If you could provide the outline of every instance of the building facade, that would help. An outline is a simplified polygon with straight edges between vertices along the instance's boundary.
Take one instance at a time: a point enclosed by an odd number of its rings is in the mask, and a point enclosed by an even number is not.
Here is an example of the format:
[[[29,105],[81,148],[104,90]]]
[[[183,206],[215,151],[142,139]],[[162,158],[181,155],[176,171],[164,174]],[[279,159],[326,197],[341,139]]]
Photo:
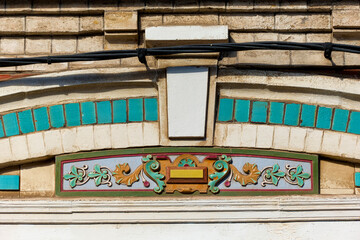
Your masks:
[[[324,43],[360,46],[360,2],[353,0],[306,0],[284,1],[241,0],[213,1],[183,0],[176,1],[66,0],[53,1],[31,0],[0,0],[0,59],[27,58],[64,55],[85,57],[90,52],[118,50],[137,50],[137,56],[108,59],[54,62],[55,58],[47,57],[47,63],[10,65],[0,62],[0,236],[9,239],[27,239],[39,236],[46,239],[113,237],[139,239],[150,236],[160,239],[206,238],[210,239],[246,237],[252,239],[316,239],[360,238],[360,189],[360,90],[359,75],[360,55],[355,52],[333,50],[331,44],[321,49],[248,49],[244,51],[190,52],[178,54],[147,54],[145,49],[198,44],[257,43]]]

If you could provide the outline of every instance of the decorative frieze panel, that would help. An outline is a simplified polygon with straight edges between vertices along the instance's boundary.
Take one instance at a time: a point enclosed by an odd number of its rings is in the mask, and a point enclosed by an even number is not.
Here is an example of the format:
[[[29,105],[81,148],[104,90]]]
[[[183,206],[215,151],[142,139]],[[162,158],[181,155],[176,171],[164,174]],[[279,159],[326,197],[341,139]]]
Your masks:
[[[156,196],[171,196],[175,193],[190,194],[222,195],[226,196],[233,195],[289,194],[318,193],[318,161],[317,156],[302,154],[295,154],[266,151],[231,149],[197,148],[153,148],[149,149],[132,149],[57,156],[57,194],[61,196]]]

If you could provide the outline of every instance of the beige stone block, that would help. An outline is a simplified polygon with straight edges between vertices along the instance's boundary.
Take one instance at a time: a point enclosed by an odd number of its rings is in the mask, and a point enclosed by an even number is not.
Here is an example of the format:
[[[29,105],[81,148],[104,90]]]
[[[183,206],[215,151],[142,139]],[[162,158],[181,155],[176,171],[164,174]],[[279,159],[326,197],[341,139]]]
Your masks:
[[[277,11],[279,8],[279,0],[254,0],[254,10],[257,11]]]
[[[25,42],[23,37],[3,37],[5,38],[1,38],[0,45],[0,52],[3,54],[24,54],[25,48]]]
[[[284,34],[280,33],[279,36],[278,40],[280,41],[293,42],[306,42],[306,35],[304,34]]]
[[[8,138],[10,139],[10,143],[12,154],[12,159],[15,160],[22,160],[30,158],[30,156],[27,144],[27,140],[25,135],[21,135],[19,136],[15,136]]]
[[[31,158],[46,156],[46,152],[43,134],[43,132],[38,132],[29,134],[26,135],[29,153]]]
[[[60,130],[50,130],[44,132],[44,140],[46,152],[47,155],[55,155],[63,153],[63,149],[62,142],[61,134]]]
[[[339,151],[342,157],[353,158],[355,157],[355,153],[354,149],[356,149],[358,135],[350,134],[342,133],[340,138]]]
[[[163,16],[158,14],[154,14],[148,15],[150,14],[145,14],[140,16],[140,26],[141,30],[145,30],[145,28],[150,27],[157,26],[161,26],[163,22],[162,21]]]
[[[118,1],[116,0],[105,0],[107,1],[99,0],[89,0],[89,9],[92,10],[98,10],[102,11],[104,10],[109,11],[114,11],[118,10]]]
[[[94,143],[94,130],[92,125],[88,126],[85,126],[77,127],[76,132],[76,144],[80,151],[82,151],[91,150],[95,148]]]
[[[9,13],[23,13],[31,11],[32,4],[32,0],[10,0],[12,1],[6,0],[6,12]]]
[[[329,194],[338,195],[347,195],[354,194],[354,189],[320,189],[320,194],[327,194],[331,195]]]
[[[32,3],[32,10],[34,13],[49,12],[59,12],[60,10],[60,1],[56,2],[47,0],[33,0]]]
[[[69,63],[69,68],[72,69],[81,69],[100,68],[104,68],[119,67],[120,65],[120,61],[119,59],[115,59],[113,60],[109,60],[95,61],[91,61],[73,62]]]
[[[217,11],[222,12],[220,11],[225,11],[226,3],[226,1],[210,0],[200,0],[200,6],[199,4],[200,11]]]
[[[217,123],[215,124],[214,139],[214,145],[217,146],[224,146],[224,143],[227,136],[227,130],[228,124]]]
[[[258,124],[257,129],[256,148],[271,148],[272,144],[273,146],[274,127],[275,126],[263,125],[259,125]]]
[[[158,68],[174,67],[181,66],[213,66],[217,65],[217,59],[196,58],[188,58],[184,59],[178,58],[180,59],[158,59]]]
[[[166,25],[218,25],[218,15],[216,14],[165,14],[163,17],[163,24]]]
[[[279,10],[282,11],[288,12],[293,11],[303,11],[307,9],[307,0],[281,0],[280,3]]]
[[[248,51],[238,52],[237,55],[238,64],[244,64],[242,65],[251,64],[260,65],[264,64],[275,65],[290,65],[290,51],[286,50],[251,50],[252,51]]]
[[[230,14],[232,15],[227,14],[223,14],[221,15],[220,16],[220,25],[228,25],[230,31],[231,30],[273,30],[274,28],[274,15],[272,14]]]
[[[104,50],[104,37],[102,36],[86,36],[82,37],[79,37],[78,40],[78,52],[81,53],[87,52],[100,51]]]
[[[359,54],[351,53],[344,53],[344,57],[345,65],[351,65],[356,66],[360,65],[360,56]]]
[[[222,143],[220,144],[223,146],[236,147],[240,147],[241,143],[241,139],[242,125],[240,124],[227,124],[226,132]]]
[[[254,40],[254,34],[252,33],[241,33],[231,32],[230,35],[230,42],[238,43],[249,42],[253,42]]]
[[[48,161],[26,164],[21,166],[20,197],[25,197],[53,196],[55,193],[55,164],[53,160]]]
[[[314,153],[320,153],[322,144],[323,131],[322,130],[312,129],[308,129],[306,130],[307,132],[305,142],[305,152]]]
[[[61,63],[43,64],[38,64],[28,65],[18,66],[16,67],[16,71],[23,71],[42,72],[52,72],[63,71],[68,69],[68,63],[64,62],[66,63]]]
[[[197,0],[176,0],[178,1],[174,1],[174,11],[179,11],[184,12],[182,11],[189,12],[194,12],[199,11],[199,1]]]
[[[97,32],[102,32],[103,30],[104,23],[103,18],[102,16],[82,16],[84,17],[80,17],[80,32],[85,32],[87,33],[92,32],[90,33]]]
[[[121,67],[142,67],[146,66],[137,59],[139,58],[123,58],[125,59],[121,59],[120,62]],[[147,58],[146,56],[147,63],[150,68],[156,68],[157,64],[156,58],[149,56]]]
[[[105,38],[104,50],[134,50],[138,48],[138,47],[137,43],[134,43],[134,41],[123,41],[119,40],[117,41],[113,41],[106,39]]]
[[[332,14],[333,18],[333,27],[336,28],[359,28],[360,26],[360,11],[357,7],[357,9],[347,10],[334,10]]]
[[[119,11],[117,12],[105,12],[104,17],[104,27],[105,31],[137,31],[138,23],[138,16],[136,11]]]
[[[26,32],[30,34],[60,34],[58,35],[65,34],[69,34],[78,33],[79,29],[79,16],[26,16]]]
[[[0,164],[2,163],[9,162],[7,161],[12,160],[12,150],[10,144],[9,138],[4,138],[6,139],[0,139],[0,153],[1,151],[0,160]]]
[[[274,149],[288,149],[290,134],[290,127],[280,126],[275,126],[274,129],[274,134],[273,145],[272,145]]]
[[[52,40],[52,47],[51,47],[53,55],[54,54],[72,54],[76,53],[77,45],[77,39],[76,37],[72,37],[68,36],[70,37],[54,37]]]
[[[109,124],[100,125],[100,124],[98,125],[94,125],[94,135],[93,133],[94,141],[94,148],[99,149],[105,149],[110,148],[112,147],[111,142],[111,129]]]
[[[254,6],[254,1],[252,0],[229,0],[227,3],[226,7],[226,11],[230,11],[228,12],[235,11],[248,11],[253,10]]]
[[[138,10],[143,10],[145,7],[145,1],[143,0],[134,0],[130,1],[119,1],[118,3],[120,12],[121,11]]]
[[[360,36],[358,35],[334,35],[333,40],[334,43],[346,44],[360,46]]]
[[[111,127],[111,138],[112,148],[125,148],[129,147],[128,135],[127,124],[112,124]]]
[[[241,143],[241,147],[255,147],[256,143],[257,130],[257,126],[256,125],[244,124],[242,126]]]
[[[340,162],[327,160],[320,160],[320,189],[353,189],[355,185],[354,178],[355,171],[355,167],[353,163]]]
[[[61,134],[62,145],[63,147],[63,152],[66,153],[76,152],[80,150],[78,146],[77,145],[77,133],[76,128],[65,128],[60,130]]]
[[[322,145],[321,152],[325,154],[334,155],[340,155],[339,150],[340,137],[340,133],[329,131],[324,131]]]
[[[329,33],[307,33],[306,36],[306,42],[331,42],[332,40],[332,35]]]
[[[308,0],[308,11],[317,12],[321,12],[325,11],[328,12],[332,10],[332,4],[327,1],[321,0]]]
[[[306,31],[325,30],[331,30],[331,21],[329,13],[319,13],[305,14],[275,14],[275,30],[296,31],[301,31],[308,30]]]
[[[256,33],[255,32],[254,37],[255,42],[258,41],[277,41],[278,39],[278,33]]]
[[[160,134],[159,123],[157,122],[144,122],[143,125],[143,140],[144,146],[156,146],[160,144]]]
[[[12,17],[0,16],[0,34],[15,34],[24,33],[25,31],[25,17]]]
[[[342,66],[344,63],[344,54],[341,52],[333,52],[332,55],[332,61],[329,60],[324,57],[324,55],[323,51],[317,51],[313,50],[307,51],[297,51],[293,50],[295,51],[291,51],[291,61],[292,65],[300,65],[321,66],[332,66],[333,64]]]
[[[127,128],[128,142],[130,147],[143,146],[144,144],[143,130],[142,123],[129,123],[127,124]]]
[[[34,37],[27,37],[25,40],[25,53],[28,54],[50,54],[51,50],[51,40],[50,38]]]
[[[290,128],[289,146],[289,150],[298,151],[304,151],[305,144],[306,130],[305,128],[293,127]]]

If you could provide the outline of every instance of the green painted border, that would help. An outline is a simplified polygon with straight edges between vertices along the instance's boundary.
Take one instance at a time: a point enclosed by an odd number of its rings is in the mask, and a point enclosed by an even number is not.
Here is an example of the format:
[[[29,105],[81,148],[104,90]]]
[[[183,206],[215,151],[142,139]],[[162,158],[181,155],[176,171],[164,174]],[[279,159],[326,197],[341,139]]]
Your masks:
[[[294,195],[315,194],[319,194],[319,161],[317,155],[306,154],[266,150],[250,149],[217,148],[209,147],[159,147],[153,148],[140,148],[124,149],[99,151],[84,153],[79,153],[63,155],[55,157],[56,161],[56,195],[66,197],[93,197],[91,196],[100,197],[166,197],[174,197],[203,196],[207,197],[214,196],[263,196],[286,195]],[[277,157],[292,158],[312,161],[313,165],[313,182],[314,186],[313,191],[260,191],[255,191],[221,192],[217,194],[201,194],[197,192],[190,194],[183,194],[176,192],[173,194],[158,194],[152,191],[126,192],[126,191],[76,192],[60,192],[60,169],[62,161],[106,156],[110,156],[128,154],[140,154],[163,153],[183,153],[181,152],[214,153],[245,154],[252,155]]]

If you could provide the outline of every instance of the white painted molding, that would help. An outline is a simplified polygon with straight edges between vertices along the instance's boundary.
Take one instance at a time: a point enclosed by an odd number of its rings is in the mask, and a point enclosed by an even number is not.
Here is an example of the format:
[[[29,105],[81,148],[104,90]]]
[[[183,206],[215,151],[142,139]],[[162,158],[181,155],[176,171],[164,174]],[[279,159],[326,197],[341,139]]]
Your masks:
[[[212,42],[228,42],[228,26],[224,25],[217,25],[215,26],[165,26],[149,27],[145,29],[145,39],[148,46],[161,44],[163,42],[177,42],[180,44],[183,42],[197,43]]]
[[[206,116],[207,110],[208,82],[208,68],[202,67],[175,67],[167,69],[167,95],[168,127],[169,138],[195,138],[193,137],[201,138],[205,137]]]
[[[0,224],[93,224],[148,223],[156,224],[167,223],[262,223],[285,222],[344,221],[360,221],[360,198],[355,196],[343,197],[338,196],[334,198],[317,196],[308,197],[292,196],[294,197],[286,196],[282,197],[245,197],[234,199],[209,199],[195,200],[189,199],[167,200],[97,200],[0,200]]]

